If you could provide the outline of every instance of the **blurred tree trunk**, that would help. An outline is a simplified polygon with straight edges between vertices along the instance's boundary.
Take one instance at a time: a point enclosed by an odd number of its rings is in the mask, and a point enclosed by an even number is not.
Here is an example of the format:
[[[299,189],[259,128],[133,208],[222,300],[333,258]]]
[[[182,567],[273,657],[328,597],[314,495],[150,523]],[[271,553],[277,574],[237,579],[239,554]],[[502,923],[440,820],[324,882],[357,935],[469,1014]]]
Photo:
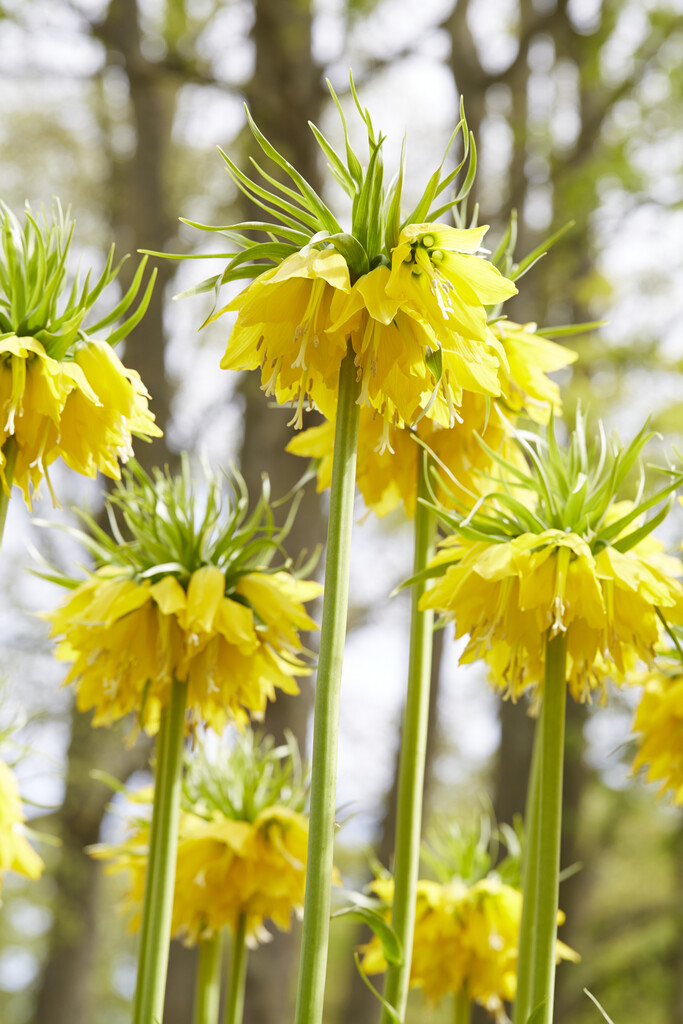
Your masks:
[[[98,875],[100,868],[83,852],[85,846],[97,842],[103,813],[111,797],[105,786],[91,782],[90,771],[95,767],[123,780],[147,764],[151,745],[144,741],[127,749],[119,730],[91,729],[89,718],[77,712],[74,705],[71,722],[72,736],[67,758],[65,800],[56,817],[56,830],[63,843],[56,879],[56,912],[45,969],[40,984],[33,1024],[88,1024],[95,1019],[92,980],[96,941]],[[134,251],[141,246],[161,250],[167,248],[174,229],[165,204],[163,181],[169,143],[174,90],[141,53],[137,0],[112,0],[103,21],[92,29],[106,48],[108,62],[123,68],[129,87],[131,117],[137,140],[136,152],[125,166],[112,165],[110,181],[106,183],[114,219],[112,225],[121,250]],[[152,396],[151,406],[162,429],[168,424],[172,394],[164,369],[164,339],[162,319],[164,288],[173,267],[161,260],[153,296],[144,319],[126,343],[126,364],[135,367]],[[191,986],[177,966],[170,974],[172,1020],[185,1024],[191,1012]],[[174,460],[161,438],[151,445],[138,442],[135,455],[145,467]]]
[[[54,831],[62,843],[58,866],[55,873],[54,920],[49,942],[49,956],[42,976],[33,1024],[88,1024],[94,1019],[91,986],[94,940],[97,928],[97,868],[84,849],[98,841],[101,820],[112,795],[106,784],[93,781],[89,773],[97,768],[124,780],[147,760],[148,745],[143,742],[132,748],[127,746],[120,729],[92,729],[90,715],[74,713],[72,720],[72,735],[68,753],[64,803],[55,815]]]
[[[250,111],[267,138],[293,163],[316,190],[321,186],[317,158],[318,148],[307,122],[318,120],[324,95],[321,85],[320,70],[312,56],[312,3],[308,0],[255,0],[252,36],[255,46],[255,72],[245,91]],[[260,373],[254,372],[243,375],[238,389],[244,402],[244,435],[239,463],[251,496],[259,494],[264,471],[270,478],[272,497],[278,499],[288,493],[302,476],[307,462],[284,451],[292,434],[290,409],[272,408],[260,388]],[[300,932],[296,923],[289,935],[274,931],[274,940],[249,958],[245,1013],[249,1024],[280,1024],[288,1016],[295,983],[295,971]],[[287,728],[294,733],[304,751],[313,690],[311,681],[303,678],[299,697],[280,696],[269,706],[266,717],[267,730],[279,738]],[[303,550],[310,553],[325,540],[326,524],[314,483],[308,485],[293,527],[284,545],[294,561]],[[246,214],[262,219],[263,211],[251,211]],[[309,415],[306,426],[320,422]],[[256,143],[249,146],[255,156]],[[315,642],[314,636],[304,642]]]

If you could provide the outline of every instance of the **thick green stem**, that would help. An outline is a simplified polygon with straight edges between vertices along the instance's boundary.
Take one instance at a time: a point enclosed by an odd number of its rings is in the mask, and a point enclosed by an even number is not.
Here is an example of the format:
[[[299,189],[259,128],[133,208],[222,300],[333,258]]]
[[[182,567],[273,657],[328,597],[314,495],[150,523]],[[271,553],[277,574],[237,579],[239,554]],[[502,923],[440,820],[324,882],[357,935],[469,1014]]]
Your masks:
[[[555,957],[559,885],[566,691],[566,639],[562,634],[546,642],[545,683],[542,710],[542,746],[538,812],[539,816],[538,865],[536,908],[536,934],[531,1009],[544,1002],[544,1010],[538,1024],[551,1024],[553,1016],[556,961]]]
[[[394,862],[395,887],[392,910],[392,925],[402,945],[403,957],[401,963],[388,966],[383,997],[403,1021],[407,1004],[414,929],[422,818],[422,810],[429,710],[434,612],[419,611],[419,601],[427,587],[427,581],[421,581],[412,587],[410,646],[407,691],[403,722],[399,777]],[[435,521],[432,511],[418,501],[415,514],[413,575],[421,573],[434,553]],[[427,454],[419,451],[417,497],[427,498]],[[392,1017],[384,1006],[380,1020],[382,1024],[391,1024]]]
[[[7,492],[0,484],[0,545],[3,538],[12,485],[17,454],[17,445],[14,436],[10,436],[6,440],[2,450],[5,459],[4,474],[7,488]]]
[[[223,932],[216,932],[211,937],[201,941],[198,950],[198,965],[194,1003],[193,1024],[218,1024],[218,1019],[220,1003],[222,967],[223,959]]]
[[[247,961],[247,950],[245,941],[246,935],[246,915],[242,913],[238,919],[236,931],[233,938],[232,963],[226,1010],[225,1024],[242,1024],[244,1007]]]
[[[531,766],[528,783],[525,813],[525,830],[522,872],[522,886],[523,898],[519,945],[516,997],[514,1007],[513,1024],[526,1024],[531,1011],[532,988],[535,947],[537,880],[539,856],[539,792],[541,773],[543,715],[539,714],[535,730]]]
[[[162,1024],[170,937],[176,862],[184,738],[184,719],[188,684],[173,680],[169,704],[162,714],[157,745],[158,756],[150,839],[150,848],[143,906],[137,980],[132,1024]]]
[[[296,1024],[320,1024],[322,1018],[329,931],[333,858],[340,686],[347,617],[350,552],[353,515],[359,408],[356,403],[359,391],[351,346],[341,365],[331,488],[319,660],[314,713],[309,833],[302,944],[295,1020]]]
[[[454,994],[454,1007],[453,1024],[470,1024],[471,1014],[471,1004],[466,986],[458,992]]]

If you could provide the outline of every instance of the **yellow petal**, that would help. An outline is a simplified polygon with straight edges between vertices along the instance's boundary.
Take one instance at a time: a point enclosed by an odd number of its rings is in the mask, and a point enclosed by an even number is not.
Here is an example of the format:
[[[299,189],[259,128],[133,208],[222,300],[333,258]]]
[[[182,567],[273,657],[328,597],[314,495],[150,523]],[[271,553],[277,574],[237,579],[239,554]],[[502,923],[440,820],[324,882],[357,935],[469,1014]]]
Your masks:
[[[186,627],[191,632],[201,631],[207,633],[212,631],[215,618],[225,593],[225,578],[223,572],[215,566],[204,566],[192,574],[187,588]]]

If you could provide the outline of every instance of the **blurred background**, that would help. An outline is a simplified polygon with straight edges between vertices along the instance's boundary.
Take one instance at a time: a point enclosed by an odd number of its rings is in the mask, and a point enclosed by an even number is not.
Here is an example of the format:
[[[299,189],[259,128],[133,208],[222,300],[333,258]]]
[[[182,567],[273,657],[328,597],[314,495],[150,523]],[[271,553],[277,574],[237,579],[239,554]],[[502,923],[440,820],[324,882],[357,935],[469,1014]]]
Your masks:
[[[434,168],[458,119],[460,94],[478,143],[479,167],[474,195],[493,250],[513,209],[519,214],[519,257],[571,218],[575,226],[523,280],[508,315],[549,325],[600,319],[606,326],[575,341],[580,361],[561,380],[569,420],[579,400],[630,439],[650,414],[664,454],[683,442],[683,4],[678,0],[111,0],[5,0],[0,3],[0,196],[16,211],[60,198],[77,219],[76,238],[84,266],[101,264],[112,239],[120,253],[144,249],[185,252],[207,244],[207,237],[178,223],[178,216],[223,225],[247,215],[215,148],[217,144],[243,167],[252,149],[243,109],[245,100],[263,130],[344,217],[343,196],[330,181],[306,121],[313,120],[335,144],[341,131],[324,82],[329,77],[348,112],[354,143],[363,144],[348,92],[349,67],[377,126],[387,133],[385,164],[396,164],[404,131],[408,140],[407,204]],[[2,560],[2,686],[0,728],[14,729],[1,754],[15,765],[35,828],[59,836],[61,845],[39,847],[49,868],[38,884],[6,875],[0,911],[0,1019],[3,1024],[126,1024],[135,976],[135,943],[115,909],[117,889],[83,853],[83,846],[118,834],[109,788],[89,776],[97,768],[134,783],[147,780],[148,745],[126,746],[119,731],[91,730],[86,716],[75,714],[36,610],[53,606],[60,596],[27,574],[32,542],[63,563],[80,556],[61,536],[34,529],[18,502],[12,502]],[[583,985],[599,998],[617,1024],[683,1024],[683,817],[630,772],[633,693],[612,693],[608,708],[570,707],[563,866],[583,865],[562,887],[563,938],[583,954],[582,965],[561,967],[557,1021],[581,1024],[598,1019]],[[401,516],[365,520],[359,503],[353,558],[351,626],[344,677],[340,751],[338,864],[350,885],[368,881],[372,857],[390,864],[396,763],[406,668],[408,598],[387,595],[410,572],[412,532]],[[157,261],[159,279],[149,312],[126,346],[125,359],[142,374],[165,438],[136,452],[146,466],[175,463],[182,448],[204,453],[215,466],[238,460],[253,491],[266,469],[277,497],[299,477],[303,463],[285,453],[288,411],[269,409],[256,380],[217,372],[229,327],[225,319],[198,334],[210,305],[205,296],[174,302],[172,296],[215,270],[208,263]],[[525,706],[499,702],[477,667],[462,671],[449,633],[438,632],[427,786],[427,819],[476,813],[488,799],[502,822],[523,808],[532,733]],[[298,944],[296,929],[251,956],[246,1016],[247,1024],[281,1024],[290,1019]],[[351,924],[334,923],[326,1016],[328,1024],[375,1022],[378,1006],[356,976],[351,951],[366,936]],[[191,1017],[194,953],[173,948],[165,1024],[187,1024]],[[98,489],[62,472],[55,477],[64,510],[37,501],[37,514],[68,523],[72,504],[98,507]],[[288,546],[293,556],[324,538],[325,504],[310,487]],[[300,699],[278,699],[266,722],[276,735],[291,727],[305,744],[312,690],[307,683]],[[425,1008],[415,999],[411,1019],[439,1023],[450,1018],[451,1007]],[[683,532],[679,508],[662,537],[675,549]]]

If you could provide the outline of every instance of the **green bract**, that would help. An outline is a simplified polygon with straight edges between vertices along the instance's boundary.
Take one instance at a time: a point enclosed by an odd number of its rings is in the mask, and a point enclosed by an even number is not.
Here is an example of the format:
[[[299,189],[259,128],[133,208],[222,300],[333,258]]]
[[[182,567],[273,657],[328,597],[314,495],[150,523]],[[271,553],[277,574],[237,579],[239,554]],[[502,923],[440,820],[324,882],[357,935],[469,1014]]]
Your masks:
[[[595,554],[608,545],[622,553],[628,551],[645,538],[666,518],[674,499],[673,493],[683,482],[683,471],[668,467],[649,467],[667,478],[667,482],[646,497],[644,472],[639,460],[644,447],[654,435],[646,425],[628,445],[622,447],[616,438],[608,438],[602,423],[598,422],[594,438],[589,439],[585,420],[579,409],[567,446],[561,447],[556,438],[553,418],[544,434],[516,431],[515,439],[527,462],[527,468],[508,462],[480,441],[491,457],[504,471],[504,486],[485,495],[467,512],[455,497],[454,504],[464,510],[449,513],[438,509],[440,517],[450,528],[471,541],[505,542],[522,534],[541,534],[548,530],[561,530],[583,537]],[[640,479],[636,495],[621,514],[610,514],[631,472],[639,467]],[[641,521],[648,511],[657,509],[649,519]]]
[[[285,525],[276,527],[269,499],[269,481],[264,477],[261,496],[251,511],[245,482],[235,468],[229,477],[208,474],[200,483],[192,476],[188,457],[183,456],[178,475],[155,468],[151,477],[134,461],[124,469],[122,480],[106,498],[106,509],[111,535],[102,529],[91,515],[77,509],[76,513],[88,532],[66,526],[59,527],[75,535],[94,557],[96,567],[117,567],[119,577],[141,581],[173,576],[185,587],[195,571],[205,566],[217,567],[224,575],[228,594],[241,577],[258,569],[259,573],[273,573],[293,568],[281,544],[291,526],[299,501],[293,500]],[[82,581],[51,573],[41,573],[44,577],[64,585],[75,587]],[[278,552],[283,557],[277,566],[270,565]],[[226,480],[231,492],[227,497],[223,486]],[[117,510],[123,523],[118,523]]]
[[[261,812],[272,806],[287,807],[298,812],[304,811],[308,793],[307,771],[303,765],[295,737],[288,731],[285,744],[276,746],[272,736],[258,734],[248,727],[235,740],[230,749],[223,746],[213,755],[202,748],[187,759],[183,788],[182,804],[185,809],[209,820],[217,810],[223,818],[253,822]]]
[[[494,827],[488,815],[483,814],[478,822],[464,828],[454,821],[440,821],[421,848],[421,859],[440,883],[446,884],[456,878],[460,879],[468,885],[473,885],[481,879],[494,876],[512,887],[519,888],[522,851],[523,827],[520,819],[516,821],[514,828],[508,825]],[[508,850],[504,857],[498,858],[501,845]]]
[[[102,292],[117,276],[124,261],[114,265],[114,246],[110,248],[103,272],[91,288],[89,270],[82,284],[78,272],[69,289],[65,291],[69,276],[68,259],[75,223],[56,200],[49,215],[42,207],[40,220],[36,219],[27,205],[23,226],[5,204],[0,201],[0,340],[11,335],[34,338],[42,344],[47,355],[58,361],[63,359],[76,342],[98,338],[113,345],[127,336],[142,318],[149,303],[156,274],[154,269],[138,307],[117,327],[112,326],[128,313],[139,292],[147,258],[142,260],[128,289],[120,301],[107,315],[88,325],[85,321]]]
[[[331,246],[343,256],[354,279],[381,264],[389,265],[391,250],[397,245],[400,231],[409,224],[437,220],[465,198],[471,189],[476,171],[476,150],[473,135],[469,132],[462,105],[460,119],[450,138],[441,162],[430,178],[419,201],[403,220],[400,211],[405,165],[405,141],[398,171],[387,183],[381,149],[386,137],[375,130],[368,110],[361,105],[351,78],[351,91],[355,105],[367,131],[368,152],[367,165],[363,165],[350,143],[344,114],[337,95],[328,81],[328,86],[341,120],[345,141],[345,154],[338,153],[313,123],[309,125],[328,162],[329,170],[351,200],[350,225],[346,231],[315,190],[286,158],[263,135],[247,110],[249,127],[265,156],[286,176],[293,187],[277,179],[252,158],[250,162],[266,185],[261,185],[242,172],[226,153],[220,150],[231,178],[251,203],[264,211],[270,219],[266,221],[246,221],[225,226],[212,226],[181,218],[184,223],[204,231],[217,232],[239,247],[236,251],[197,255],[189,258],[230,258],[223,273],[207,279],[183,294],[187,295],[217,289],[231,281],[255,277],[311,243]],[[451,171],[444,171],[445,161],[459,134],[463,142],[463,157]],[[466,177],[457,192],[446,193],[463,169]],[[251,234],[265,236],[265,241],[253,240]]]

